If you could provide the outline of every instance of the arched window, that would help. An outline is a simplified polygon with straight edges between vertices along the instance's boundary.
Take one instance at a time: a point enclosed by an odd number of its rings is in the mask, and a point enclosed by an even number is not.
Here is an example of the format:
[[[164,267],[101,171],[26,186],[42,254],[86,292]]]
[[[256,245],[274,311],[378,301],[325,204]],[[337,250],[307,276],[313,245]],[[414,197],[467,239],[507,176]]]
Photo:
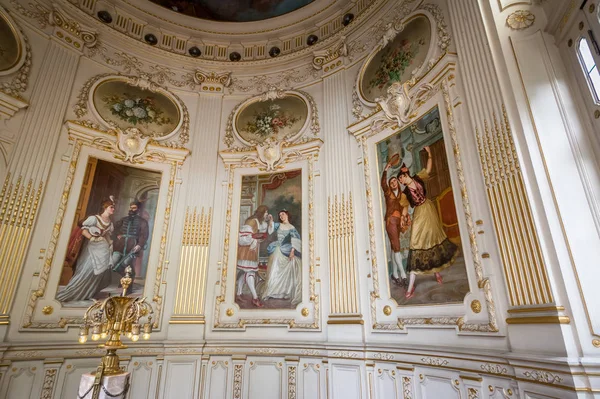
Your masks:
[[[598,70],[598,66],[592,54],[592,50],[586,37],[581,37],[579,40],[577,50],[581,65],[584,71],[588,85],[596,103],[600,105],[600,71]]]

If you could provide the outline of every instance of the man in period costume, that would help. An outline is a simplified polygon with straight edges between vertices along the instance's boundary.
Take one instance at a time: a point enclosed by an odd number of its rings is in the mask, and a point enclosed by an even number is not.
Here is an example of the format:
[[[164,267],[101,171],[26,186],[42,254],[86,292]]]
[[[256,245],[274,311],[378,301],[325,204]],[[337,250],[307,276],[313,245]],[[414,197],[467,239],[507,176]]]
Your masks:
[[[392,279],[397,285],[407,286],[407,275],[404,269],[402,261],[402,251],[400,241],[400,234],[407,230],[409,226],[402,226],[401,222],[403,211],[403,207],[401,203],[402,191],[398,180],[395,175],[388,179],[387,175],[388,169],[392,166],[390,160],[387,164],[383,172],[381,182],[381,187],[383,191],[386,205],[385,222],[386,231],[390,242],[392,253]]]
[[[240,272],[237,282],[237,299],[239,300],[242,294],[244,283],[247,284],[252,296],[252,304],[257,307],[265,306],[260,302],[256,289],[256,275],[258,271],[260,243],[270,234],[273,233],[273,224],[268,222],[272,221],[272,216],[268,214],[268,208],[262,204],[256,210],[253,215],[248,218],[240,228],[238,238],[237,268]]]
[[[141,250],[145,247],[149,234],[149,228],[147,220],[139,215],[139,202],[135,201],[130,203],[128,216],[124,217],[115,223],[113,235],[113,253],[111,259],[112,270],[124,275],[126,267],[132,265],[132,278],[135,279],[135,271],[133,265],[135,259],[141,255]],[[131,293],[133,284],[128,288],[128,293]]]

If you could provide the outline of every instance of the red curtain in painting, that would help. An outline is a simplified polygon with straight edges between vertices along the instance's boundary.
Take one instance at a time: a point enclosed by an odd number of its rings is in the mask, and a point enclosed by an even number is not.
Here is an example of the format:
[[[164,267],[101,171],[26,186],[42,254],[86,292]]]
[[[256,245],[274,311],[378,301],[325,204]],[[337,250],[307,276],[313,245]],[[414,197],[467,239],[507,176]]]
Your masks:
[[[287,179],[290,179],[301,175],[302,170],[296,170],[292,171],[289,171],[277,174],[272,177],[272,182],[268,183],[262,185],[262,194],[261,198],[265,199],[266,192],[272,190],[276,189],[282,185]]]

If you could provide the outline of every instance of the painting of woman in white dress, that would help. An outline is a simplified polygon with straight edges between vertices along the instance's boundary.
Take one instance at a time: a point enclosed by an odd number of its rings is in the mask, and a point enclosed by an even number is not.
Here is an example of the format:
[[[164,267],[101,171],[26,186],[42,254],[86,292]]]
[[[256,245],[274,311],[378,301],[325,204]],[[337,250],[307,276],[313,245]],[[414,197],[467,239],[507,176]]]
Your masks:
[[[56,299],[60,301],[64,307],[88,307],[94,301],[121,294],[120,280],[126,266],[131,266],[133,282],[128,293],[135,297],[143,295],[150,262],[153,229],[156,219],[161,173],[90,157],[87,162],[76,205],[68,212],[74,212],[58,285]],[[109,257],[105,260],[105,251],[110,251]],[[103,277],[96,281],[99,276]]]
[[[57,293],[56,299],[62,302],[78,301],[92,299],[96,294],[111,283],[109,265],[112,252],[112,244],[111,235],[114,229],[111,218],[115,211],[115,204],[112,198],[102,202],[99,213],[86,218],[79,229],[76,229],[72,235],[69,247],[81,245],[75,266],[74,274],[67,285]]]
[[[302,286],[301,238],[296,228],[290,222],[290,213],[284,209],[278,212],[280,222],[273,225],[273,231],[277,234],[277,239],[268,245],[267,250],[269,257],[267,268],[267,282],[262,297],[263,300],[274,299],[291,299],[291,306],[295,306],[302,301]],[[270,224],[274,220],[270,217]]]

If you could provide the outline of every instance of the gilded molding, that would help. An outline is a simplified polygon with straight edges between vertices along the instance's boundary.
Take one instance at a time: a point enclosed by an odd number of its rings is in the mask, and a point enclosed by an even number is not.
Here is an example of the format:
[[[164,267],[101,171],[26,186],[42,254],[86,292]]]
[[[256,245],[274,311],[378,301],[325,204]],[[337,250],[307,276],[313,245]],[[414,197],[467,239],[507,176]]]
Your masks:
[[[534,24],[535,20],[535,15],[528,10],[517,10],[509,15],[506,20],[506,24],[513,30],[524,30],[528,28]]]
[[[92,47],[96,45],[97,41],[97,33],[88,28],[83,27],[80,23],[69,18],[61,8],[56,5],[53,5],[53,9],[48,16],[49,24],[61,30],[59,31],[55,31],[55,35],[60,38],[63,39],[77,49],[81,51],[81,46]],[[81,40],[80,43],[77,39]]]
[[[296,374],[297,370],[297,366],[288,366],[288,399],[296,399],[297,397],[297,389],[296,385],[297,381]]]
[[[209,254],[212,217],[212,208],[208,208],[207,213],[203,207],[199,213],[196,207],[192,211],[188,206],[186,210],[180,254],[180,263],[173,316],[204,316],[205,294],[205,288]]]
[[[70,159],[68,170],[53,227],[50,240],[45,252],[44,263],[39,275],[38,287],[31,292],[23,317],[21,327],[27,329],[49,329],[64,328],[68,325],[82,324],[82,317],[62,317],[56,322],[39,322],[34,320],[34,312],[37,301],[45,295],[49,277],[69,198],[71,194],[75,172],[80,158],[81,150],[85,146],[109,152],[106,141],[115,140],[114,136],[109,133],[86,128],[75,123],[67,122],[69,126],[69,139],[72,143],[73,149]],[[156,307],[155,312],[156,316],[154,328],[158,328],[161,317],[163,298],[161,294],[162,275],[174,192],[175,180],[177,176],[177,171],[184,161],[189,152],[183,149],[174,149],[163,146],[164,158],[149,157],[146,161],[160,162],[170,165],[169,178],[166,199],[166,208],[163,214],[163,228],[159,244],[159,251],[152,295],[152,301]],[[32,209],[37,210],[37,204],[43,187],[41,183]],[[32,217],[30,223],[34,222]]]
[[[50,369],[46,369],[43,381],[42,389],[40,397],[42,399],[51,399],[54,389],[55,379],[56,381],[57,370],[55,367]]]
[[[238,152],[249,151],[270,145],[278,148],[287,147],[295,143],[305,142],[312,139],[307,133],[310,131],[314,137],[318,136],[321,130],[319,119],[318,107],[313,97],[305,91],[297,90],[282,90],[277,88],[277,86],[269,86],[268,90],[255,97],[259,102],[283,98],[287,95],[299,94],[301,99],[306,102],[309,112],[310,121],[309,128],[285,137],[279,142],[272,142],[268,140],[262,145],[254,142],[248,142],[241,146],[234,146],[236,139],[244,144],[244,140],[240,136],[234,126],[234,119],[241,107],[248,103],[249,99],[242,101],[235,106],[228,117],[225,134],[223,141],[230,151]]]
[[[485,363],[487,364],[481,364],[480,368],[484,371],[491,374],[503,375],[508,374],[508,370],[506,367],[496,364]]]
[[[30,74],[32,63],[32,52],[28,37],[24,33],[20,26],[13,20],[10,22],[15,24],[16,29],[23,40],[25,49],[24,54],[25,58],[22,65],[16,72],[15,76],[9,82],[0,82],[0,92],[1,92],[20,101],[24,101],[22,95],[28,88]],[[22,108],[28,105],[16,103],[17,108]]]
[[[479,392],[477,389],[473,388],[468,388],[468,399],[479,399]]]
[[[556,384],[562,382],[563,378],[558,375],[552,373],[547,371],[534,370],[530,371],[526,371],[522,374],[527,378],[535,381],[544,383],[549,384]]]
[[[340,201],[337,196],[328,198],[328,232],[330,279],[330,313],[337,316],[346,315],[359,315],[358,288],[356,270],[356,259],[354,221],[354,211],[352,193],[349,193],[347,200],[342,193]]]
[[[8,172],[0,196],[0,278],[3,283],[0,289],[0,314],[7,315],[12,304],[17,282],[20,276],[22,267],[40,200],[44,187],[44,182],[40,181],[36,188],[32,178],[25,184],[22,175],[17,178],[15,183],[13,176]]]
[[[432,357],[423,357],[425,358],[421,358],[421,361],[426,364],[430,365],[439,366],[445,366],[449,364],[448,360],[440,358]]]
[[[315,51],[313,54],[313,60],[312,64],[315,69],[319,70],[323,69],[326,65],[339,58],[349,56],[348,47],[346,44],[346,36],[341,36],[335,44],[329,48],[325,50]]]
[[[232,323],[222,322],[221,317],[221,304],[226,302],[229,258],[229,251],[231,231],[235,170],[240,167],[261,167],[258,163],[243,164],[232,160],[226,157],[227,153],[221,152],[228,173],[226,209],[224,230],[225,234],[223,249],[221,275],[218,284],[220,288],[216,293],[214,312],[214,320],[213,329],[243,329],[248,325],[286,325],[294,329],[316,330],[320,328],[320,297],[316,292],[315,259],[315,244],[314,199],[314,165],[318,157],[318,152],[322,141],[317,139],[317,142],[309,142],[309,147],[298,148],[297,155],[293,161],[306,161],[308,172],[308,192],[309,204],[308,208],[309,276],[309,300],[313,305],[313,316],[311,322],[303,323],[298,322],[293,318],[242,318]]]
[[[243,365],[241,364],[237,364],[235,365],[234,365],[233,388],[233,398],[236,399],[241,399],[242,397],[242,392],[243,370]]]
[[[403,376],[402,379],[402,387],[403,399],[413,399],[412,392],[412,381],[411,377]]]
[[[355,352],[345,351],[336,351],[332,353],[332,357],[343,358],[358,358],[359,354]]]
[[[144,73],[139,73],[139,75],[124,75],[112,73],[105,73],[94,76],[84,83],[78,95],[76,103],[73,108],[76,116],[80,121],[89,111],[91,105],[90,92],[96,83],[114,77],[114,79],[122,81],[127,84],[149,90],[155,92],[163,92],[174,102],[179,109],[183,122],[176,133],[176,137],[172,140],[171,139],[174,132],[163,138],[152,133],[148,132],[142,135],[140,130],[133,126],[124,131],[137,130],[142,138],[147,139],[148,143],[177,148],[183,148],[189,140],[190,116],[186,104],[176,95],[162,85],[155,75],[151,75]],[[118,132],[122,130],[115,126],[111,126],[111,130]],[[89,124],[94,122],[85,121],[81,122]]]
[[[380,292],[377,255],[377,248],[375,236],[374,210],[373,206],[374,196],[371,184],[371,168],[370,164],[368,138],[389,127],[385,125],[371,124],[370,131],[357,136],[362,149],[363,159],[363,169],[365,181],[368,213],[371,263],[371,271],[373,287],[370,297],[371,318],[374,330],[389,331],[403,330],[408,326],[426,325],[457,326],[459,331],[480,332],[488,332],[493,333],[498,331],[496,312],[489,279],[483,276],[483,268],[478,248],[475,230],[460,151],[454,116],[454,110],[450,97],[450,81],[454,78],[449,69],[445,71],[446,76],[441,79],[441,83],[432,86],[431,96],[441,91],[445,106],[448,123],[448,131],[452,145],[462,201],[463,212],[465,217],[471,252],[478,287],[484,293],[488,318],[488,323],[466,323],[464,317],[436,317],[414,318],[400,318],[395,322],[389,323],[377,322],[377,301],[380,297]]]
[[[519,161],[505,107],[502,105],[503,118],[499,121],[495,114],[491,126],[485,120],[483,130],[476,129],[477,143],[489,201],[499,242],[500,252],[506,276],[511,306],[521,306],[550,304],[554,302],[540,245],[524,183]]]

